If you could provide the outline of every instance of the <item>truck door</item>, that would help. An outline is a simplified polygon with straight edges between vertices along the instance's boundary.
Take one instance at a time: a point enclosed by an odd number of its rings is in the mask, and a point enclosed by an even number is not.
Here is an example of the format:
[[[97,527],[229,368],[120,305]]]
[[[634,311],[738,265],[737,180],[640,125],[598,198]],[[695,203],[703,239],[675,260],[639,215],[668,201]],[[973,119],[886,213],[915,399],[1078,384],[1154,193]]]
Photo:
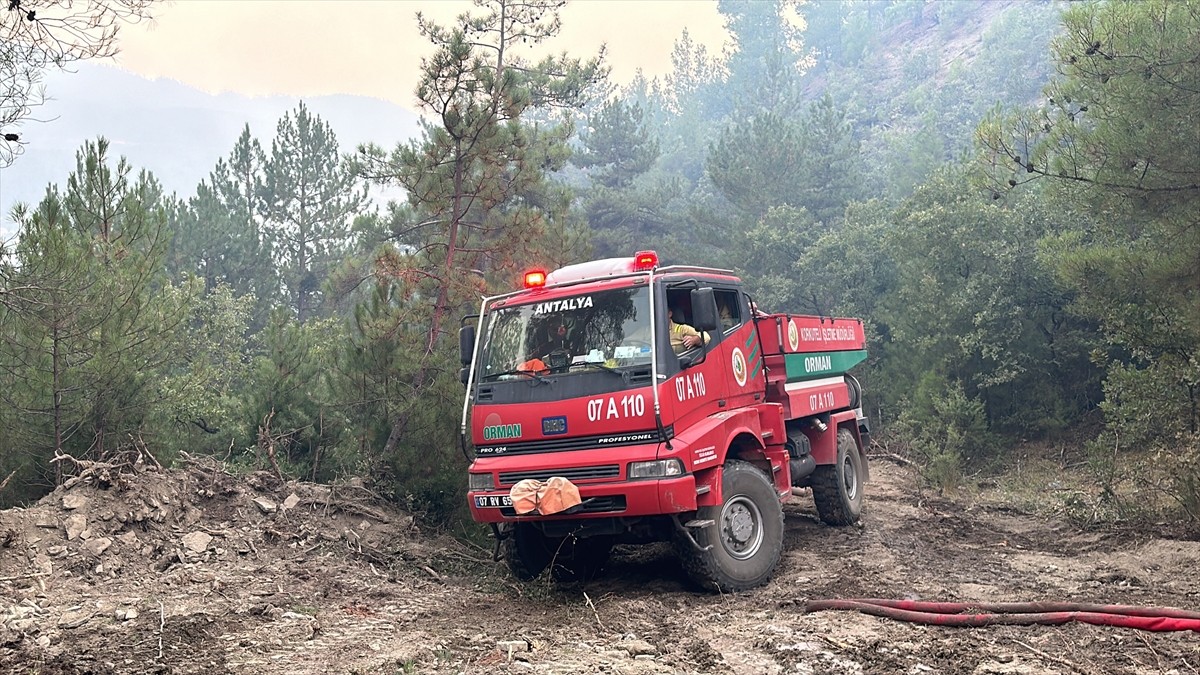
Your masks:
[[[681,417],[687,412],[693,410],[705,416],[754,404],[763,401],[765,389],[765,375],[761,350],[747,300],[736,287],[714,285],[713,288],[721,323],[716,330],[710,331],[703,362],[682,370],[674,384],[673,398]],[[681,308],[684,323],[690,318],[682,298],[668,290],[668,301]],[[695,423],[689,414],[685,424]]]
[[[671,321],[664,322],[667,334],[663,349],[668,366],[665,370],[668,376],[660,395],[668,402],[674,412],[672,417],[677,434],[704,418],[727,408],[728,382],[723,366],[727,360],[720,331],[708,331],[708,342],[702,348],[702,353],[692,349],[677,355],[669,344],[671,322],[691,327],[690,290],[694,285],[666,291],[666,301],[672,317]],[[686,360],[692,361],[691,365],[683,367]]]
[[[725,382],[726,409],[733,409],[755,404],[763,399],[765,387],[765,375],[761,351],[747,301],[736,288],[714,287],[714,294],[721,318],[720,339],[721,345],[719,350],[712,355]]]

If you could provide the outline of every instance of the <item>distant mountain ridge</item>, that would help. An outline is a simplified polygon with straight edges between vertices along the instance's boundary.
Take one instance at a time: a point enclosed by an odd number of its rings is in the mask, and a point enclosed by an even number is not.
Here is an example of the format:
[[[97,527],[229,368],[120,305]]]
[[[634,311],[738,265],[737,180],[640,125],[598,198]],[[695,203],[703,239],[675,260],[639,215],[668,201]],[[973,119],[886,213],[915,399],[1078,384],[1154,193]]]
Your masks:
[[[110,141],[114,154],[124,155],[135,170],[148,169],[160,180],[166,190],[182,197],[193,195],[198,182],[208,176],[218,159],[228,155],[246,123],[268,153],[280,117],[297,106],[301,98],[286,96],[252,97],[232,93],[210,94],[170,79],[150,80],[112,66],[91,63],[80,65],[75,73],[48,73],[45,81],[48,102],[34,110],[33,118],[19,129],[26,149],[11,167],[0,169],[0,232],[11,237],[10,211],[16,202],[37,203],[49,184],[64,185],[75,164],[75,154],[85,141],[102,135]],[[388,148],[419,133],[419,118],[413,111],[384,100],[347,94],[302,98],[307,107],[331,125],[344,152],[352,152],[359,143],[374,142]]]

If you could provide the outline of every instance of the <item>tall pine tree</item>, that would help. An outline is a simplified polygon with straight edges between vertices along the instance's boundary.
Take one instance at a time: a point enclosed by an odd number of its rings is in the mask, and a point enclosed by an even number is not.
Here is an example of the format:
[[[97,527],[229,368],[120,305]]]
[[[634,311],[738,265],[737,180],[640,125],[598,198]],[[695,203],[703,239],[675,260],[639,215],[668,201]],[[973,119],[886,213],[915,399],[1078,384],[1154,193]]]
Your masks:
[[[350,222],[366,201],[366,194],[349,165],[340,154],[335,134],[329,124],[311,112],[302,102],[293,113],[289,112],[280,120],[264,172],[263,204],[267,215],[265,228],[291,308],[300,322],[304,322],[315,315],[321,303],[321,288],[348,244]],[[250,188],[252,176],[241,173],[248,163],[237,166],[239,193]],[[252,211],[247,208],[238,215],[249,218]]]
[[[586,62],[563,55],[531,63],[514,54],[517,44],[538,44],[558,33],[560,25],[557,0],[490,0],[479,4],[486,9],[481,15],[464,14],[448,29],[417,15],[421,32],[437,47],[434,55],[424,60],[416,97],[434,121],[424,127],[422,139],[397,147],[389,156],[377,147],[365,148],[364,173],[373,179],[403,185],[420,220],[412,225],[409,239],[418,242],[410,251],[397,251],[381,256],[376,274],[398,277],[432,302],[422,318],[422,344],[413,364],[409,390],[419,395],[446,364],[443,343],[450,311],[479,292],[480,278],[463,270],[479,270],[483,275],[511,276],[517,263],[528,264],[539,250],[562,249],[562,221],[568,204],[565,193],[548,184],[545,172],[562,166],[568,155],[569,127],[546,128],[522,123],[522,115],[535,108],[569,109],[581,107],[589,87],[605,75],[598,58]],[[410,403],[396,408],[383,454],[392,457],[415,411]]]

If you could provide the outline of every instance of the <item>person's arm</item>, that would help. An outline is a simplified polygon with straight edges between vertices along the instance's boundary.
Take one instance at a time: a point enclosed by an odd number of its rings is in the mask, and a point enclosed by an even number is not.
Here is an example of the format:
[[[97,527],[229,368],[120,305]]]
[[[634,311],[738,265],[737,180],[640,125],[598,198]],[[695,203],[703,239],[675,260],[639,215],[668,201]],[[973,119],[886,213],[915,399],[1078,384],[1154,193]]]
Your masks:
[[[704,345],[709,342],[709,337],[707,333],[702,333],[688,325],[684,324],[678,324],[682,342],[685,349],[690,349]]]

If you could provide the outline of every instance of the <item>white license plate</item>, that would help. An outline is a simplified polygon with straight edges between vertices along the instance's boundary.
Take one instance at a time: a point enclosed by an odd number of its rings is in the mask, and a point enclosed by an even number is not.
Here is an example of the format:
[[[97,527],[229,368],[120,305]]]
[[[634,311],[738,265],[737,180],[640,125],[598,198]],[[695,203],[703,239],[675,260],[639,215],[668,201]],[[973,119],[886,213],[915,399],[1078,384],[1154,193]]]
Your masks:
[[[475,497],[475,506],[478,508],[487,508],[512,507],[512,498],[508,495],[484,495]]]

